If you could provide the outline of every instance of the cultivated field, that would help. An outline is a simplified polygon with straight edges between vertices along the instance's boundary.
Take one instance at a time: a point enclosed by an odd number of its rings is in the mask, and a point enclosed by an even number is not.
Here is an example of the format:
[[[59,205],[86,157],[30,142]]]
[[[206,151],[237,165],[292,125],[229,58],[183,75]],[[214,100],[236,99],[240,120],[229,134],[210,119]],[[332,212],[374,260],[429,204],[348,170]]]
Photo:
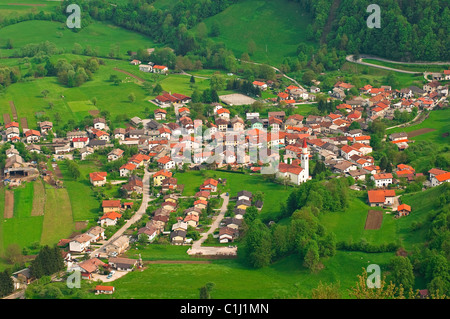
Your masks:
[[[437,129],[427,128],[423,128],[421,129],[415,130],[407,133],[408,138],[410,139],[417,136],[431,132],[435,131]]]
[[[13,218],[14,214],[14,192],[9,190],[4,189],[4,217],[5,219],[9,218]]]
[[[383,219],[383,212],[381,211],[373,210],[369,210],[368,212],[366,221],[364,229],[379,229],[381,226]]]

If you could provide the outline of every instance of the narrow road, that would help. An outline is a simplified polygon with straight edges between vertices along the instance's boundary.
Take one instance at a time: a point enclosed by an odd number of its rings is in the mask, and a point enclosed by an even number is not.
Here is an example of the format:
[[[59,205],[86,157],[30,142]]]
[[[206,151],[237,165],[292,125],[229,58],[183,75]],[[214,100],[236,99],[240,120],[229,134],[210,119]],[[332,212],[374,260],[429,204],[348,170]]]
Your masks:
[[[193,243],[192,247],[187,250],[187,254],[191,255],[218,256],[216,255],[236,256],[237,252],[237,247],[227,247],[223,246],[215,247],[201,247],[202,243],[207,239],[209,235],[214,233],[214,231],[218,228],[220,223],[224,217],[227,210],[227,206],[229,201],[229,197],[224,192],[221,196],[224,200],[218,216],[214,220],[210,228],[207,232],[203,233],[201,238],[197,241]]]
[[[227,206],[229,201],[229,196],[227,196],[225,192],[221,196],[224,200],[219,213],[217,217],[216,217],[211,225],[210,229],[205,233],[200,234],[202,235],[200,239],[193,243],[192,248],[192,249],[196,249],[200,248],[203,242],[208,238],[209,234],[213,234],[216,229],[218,228],[220,223],[224,217],[225,214],[227,210]]]
[[[145,80],[131,73],[121,69],[115,67],[114,70],[125,74],[134,78],[142,82],[145,82]]]
[[[103,251],[106,246],[113,242],[121,236],[122,236],[125,231],[135,223],[140,220],[145,213],[148,206],[148,202],[154,200],[149,198],[150,192],[150,186],[149,182],[151,177],[153,173],[148,172],[146,168],[143,179],[144,188],[143,186],[143,196],[141,205],[137,211],[119,230],[100,247],[89,254],[92,259],[97,254]]]
[[[205,79],[209,79],[211,78],[201,76],[197,76],[187,73],[183,70],[181,70],[180,73],[182,75],[190,76],[194,76],[194,78]]]
[[[353,58],[353,55],[349,55],[345,57],[348,62],[359,64],[361,65],[365,65],[373,67],[401,73],[412,74],[421,74],[424,72],[418,72],[408,71],[392,68],[374,64],[363,62],[362,61],[363,58],[369,58],[368,56],[365,56],[361,55],[359,59],[355,61]],[[373,59],[377,59],[378,61],[378,58],[377,58],[370,57],[372,60]]]
[[[273,66],[271,66],[267,64],[264,65],[267,65],[273,69],[277,72],[278,72],[284,77],[288,79],[294,83],[299,87],[299,88],[304,90],[304,88],[294,79],[288,76],[282,72],[277,68]],[[240,62],[253,64],[256,65],[263,65],[263,63],[260,63],[248,61],[243,61],[239,59],[235,59]]]

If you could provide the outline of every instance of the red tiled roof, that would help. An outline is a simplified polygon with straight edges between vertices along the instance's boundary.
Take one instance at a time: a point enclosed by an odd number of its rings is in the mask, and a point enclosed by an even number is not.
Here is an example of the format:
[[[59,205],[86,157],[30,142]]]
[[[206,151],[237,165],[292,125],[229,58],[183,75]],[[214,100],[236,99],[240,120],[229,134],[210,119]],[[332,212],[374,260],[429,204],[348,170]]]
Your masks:
[[[440,182],[441,182],[445,181],[450,180],[450,172],[446,172],[448,173],[441,174],[436,176],[436,179]]]
[[[397,207],[397,211],[407,210],[407,211],[411,212],[411,206],[410,206],[406,204],[402,204]]]
[[[90,179],[93,181],[102,181],[106,178],[107,174],[107,172],[92,172],[94,173],[90,173]]]
[[[121,203],[120,200],[103,200],[102,205],[102,207],[121,207]]]
[[[107,212],[109,213],[105,213],[100,219],[100,220],[107,219],[115,220],[120,218],[123,216],[120,213],[116,212]]]

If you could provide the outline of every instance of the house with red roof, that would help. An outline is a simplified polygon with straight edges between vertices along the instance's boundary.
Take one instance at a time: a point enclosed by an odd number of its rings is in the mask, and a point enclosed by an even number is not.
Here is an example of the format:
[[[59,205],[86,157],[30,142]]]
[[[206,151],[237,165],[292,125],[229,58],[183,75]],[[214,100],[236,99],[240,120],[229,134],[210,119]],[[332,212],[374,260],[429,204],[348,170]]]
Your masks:
[[[106,184],[106,180],[107,174],[106,172],[94,172],[89,174],[90,178],[90,181],[93,186],[102,186]]]
[[[221,108],[217,110],[217,115],[221,118],[226,119],[230,119],[230,111],[228,109],[224,108]]]
[[[408,216],[411,212],[411,206],[410,206],[406,204],[402,204],[397,207],[396,216],[398,218],[405,216]]]
[[[450,70],[444,70],[443,74],[444,72],[444,80],[450,80]]]
[[[203,191],[217,192],[218,181],[214,179],[210,178],[209,178],[200,186],[200,190]]]
[[[26,142],[28,143],[32,143],[39,142],[40,140],[41,134],[40,132],[36,130],[30,129],[25,132]]]
[[[102,217],[101,216],[98,222],[101,226],[113,226],[117,224],[118,218],[119,220],[122,216],[121,214],[115,211],[105,213]]]
[[[116,212],[121,210],[122,207],[121,202],[120,200],[103,200],[102,203],[102,208],[104,213],[116,211]]]
[[[138,167],[135,164],[131,163],[127,163],[123,165],[122,165],[119,170],[120,174],[121,177],[128,176]]]
[[[368,193],[368,202],[371,207],[377,206],[392,205],[393,205],[395,196],[396,196],[395,191],[396,190],[369,190]]]
[[[368,145],[370,145],[370,143],[371,137],[368,135],[362,135],[364,136],[359,136],[353,137],[353,143],[360,143]]]
[[[167,111],[164,110],[159,108],[154,111],[155,120],[165,120],[167,115]]]
[[[289,98],[289,94],[285,92],[281,92],[277,94],[278,98],[281,100],[287,100]]]
[[[168,156],[164,156],[157,160],[158,166],[160,170],[170,170],[175,168],[175,161],[173,160]]]
[[[72,144],[74,148],[80,149],[88,145],[89,143],[89,138],[87,137],[77,137],[72,139]]]
[[[447,172],[443,173],[437,174],[430,178],[432,187],[438,186],[446,182],[450,182],[450,172]],[[431,174],[430,175],[431,177]]]
[[[363,155],[361,151],[353,147],[348,145],[344,145],[340,150],[340,155],[347,160],[351,160],[349,159],[354,155]]]
[[[98,285],[95,288],[95,294],[112,294],[115,290],[114,286],[110,286]]]
[[[166,74],[168,73],[168,67],[163,65],[154,65],[153,68],[153,73]]]
[[[266,90],[268,86],[267,85],[266,83],[259,81],[255,81],[254,80],[253,85],[255,88],[259,88],[262,91]]]

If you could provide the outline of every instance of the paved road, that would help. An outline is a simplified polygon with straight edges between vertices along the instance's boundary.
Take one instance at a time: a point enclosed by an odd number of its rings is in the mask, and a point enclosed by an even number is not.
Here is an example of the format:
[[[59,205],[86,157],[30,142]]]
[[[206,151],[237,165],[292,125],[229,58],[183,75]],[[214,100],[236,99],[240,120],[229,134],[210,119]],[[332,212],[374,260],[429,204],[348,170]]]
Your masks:
[[[362,61],[363,58],[369,58],[369,57],[369,56],[361,55],[359,59],[355,61],[353,58],[353,55],[349,55],[345,57],[348,62],[359,64],[361,65],[365,65],[377,68],[393,71],[401,73],[414,74],[422,74],[422,72],[418,72],[408,71],[397,69],[379,65],[363,62]],[[379,60],[379,58],[370,57],[371,59],[374,59]],[[384,60],[380,60],[382,61]]]
[[[229,196],[228,196],[224,193],[220,195],[224,200],[219,213],[217,217],[216,216],[209,230],[205,233],[200,234],[202,235],[200,239],[193,243],[192,247],[193,249],[198,248],[200,248],[202,243],[207,239],[209,234],[213,234],[216,229],[218,228],[220,223],[224,217],[225,214],[227,210],[227,206],[229,201]]]
[[[95,257],[95,254],[99,253],[109,244],[117,239],[133,224],[140,220],[145,213],[148,206],[148,202],[154,200],[149,198],[150,190],[150,186],[149,182],[151,177],[153,173],[148,172],[146,168],[143,179],[144,188],[143,186],[143,196],[141,205],[137,212],[109,239],[100,247],[89,254],[91,258]]]

